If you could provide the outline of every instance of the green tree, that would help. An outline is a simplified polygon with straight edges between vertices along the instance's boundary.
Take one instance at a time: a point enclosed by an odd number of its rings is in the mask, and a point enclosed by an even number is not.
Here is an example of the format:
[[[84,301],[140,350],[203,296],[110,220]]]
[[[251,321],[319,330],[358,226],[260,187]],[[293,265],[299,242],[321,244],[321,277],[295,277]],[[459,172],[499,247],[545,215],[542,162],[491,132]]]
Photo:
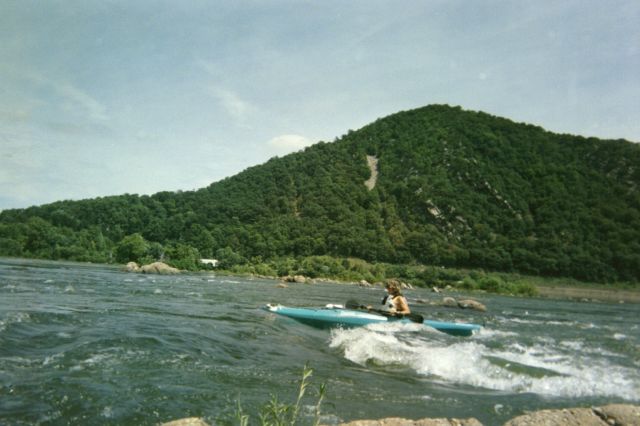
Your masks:
[[[200,254],[196,248],[182,243],[178,243],[171,246],[165,252],[167,263],[176,268],[186,270],[197,270],[199,267]]]
[[[148,253],[149,247],[148,242],[144,239],[140,233],[134,233],[123,238],[118,244],[116,248],[116,260],[121,263],[126,263],[132,261],[137,262],[141,262]]]
[[[225,247],[217,250],[215,254],[216,258],[219,262],[218,266],[222,269],[230,269],[234,266],[244,264],[247,260],[242,256],[229,247]]]

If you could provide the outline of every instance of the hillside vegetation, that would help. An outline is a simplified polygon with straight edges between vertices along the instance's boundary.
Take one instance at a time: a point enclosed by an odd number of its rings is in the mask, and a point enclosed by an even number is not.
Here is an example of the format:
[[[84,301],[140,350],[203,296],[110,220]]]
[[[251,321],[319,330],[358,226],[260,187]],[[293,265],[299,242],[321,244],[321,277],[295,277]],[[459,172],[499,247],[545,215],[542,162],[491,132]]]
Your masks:
[[[225,267],[286,257],[327,256],[362,259],[371,263],[412,264],[481,269],[604,282],[640,281],[640,146],[624,140],[604,140],[551,133],[541,128],[454,107],[436,105],[390,115],[330,143],[321,142],[297,153],[274,159],[199,190],[188,192],[163,192],[150,196],[127,195],[64,202],[0,212],[0,255],[103,262],[118,262],[162,258],[180,268],[195,268],[199,257],[220,259]],[[371,177],[373,166],[378,171],[374,186]]]

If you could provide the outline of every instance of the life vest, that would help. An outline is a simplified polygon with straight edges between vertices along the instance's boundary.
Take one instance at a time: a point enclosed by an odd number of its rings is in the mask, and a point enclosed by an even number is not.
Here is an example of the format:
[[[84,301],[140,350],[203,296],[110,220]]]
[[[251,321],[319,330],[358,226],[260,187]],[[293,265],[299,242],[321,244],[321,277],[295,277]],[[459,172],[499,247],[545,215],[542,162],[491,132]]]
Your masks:
[[[388,294],[383,298],[382,303],[382,305],[387,309],[395,308],[395,305],[393,304],[393,300],[396,296],[390,295],[392,294]]]

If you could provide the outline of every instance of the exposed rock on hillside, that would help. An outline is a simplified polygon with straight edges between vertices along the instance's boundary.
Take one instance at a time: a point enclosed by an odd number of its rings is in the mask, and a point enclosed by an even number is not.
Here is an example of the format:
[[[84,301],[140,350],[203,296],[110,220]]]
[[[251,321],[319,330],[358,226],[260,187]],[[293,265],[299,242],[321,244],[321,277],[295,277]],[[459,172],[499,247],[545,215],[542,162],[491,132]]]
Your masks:
[[[365,186],[370,190],[374,189],[376,184],[378,175],[378,171],[377,167],[378,161],[377,157],[368,155],[366,157],[368,166],[371,172],[370,178],[364,182]]]

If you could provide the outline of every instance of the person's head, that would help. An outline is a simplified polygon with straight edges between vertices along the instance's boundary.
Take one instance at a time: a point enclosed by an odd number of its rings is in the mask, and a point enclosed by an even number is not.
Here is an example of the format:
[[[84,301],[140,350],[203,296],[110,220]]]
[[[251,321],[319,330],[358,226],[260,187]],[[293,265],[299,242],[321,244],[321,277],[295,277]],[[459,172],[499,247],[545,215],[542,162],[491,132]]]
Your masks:
[[[400,294],[400,284],[397,280],[391,279],[386,282],[385,287],[389,293],[395,296]]]

